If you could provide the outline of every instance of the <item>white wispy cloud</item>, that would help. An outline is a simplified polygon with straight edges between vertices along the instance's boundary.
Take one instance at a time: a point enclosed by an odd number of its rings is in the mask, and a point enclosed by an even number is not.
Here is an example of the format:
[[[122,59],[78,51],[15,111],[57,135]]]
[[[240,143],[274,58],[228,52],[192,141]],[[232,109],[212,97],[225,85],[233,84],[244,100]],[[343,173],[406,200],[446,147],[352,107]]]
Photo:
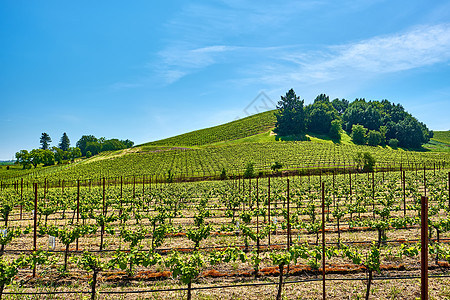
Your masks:
[[[447,63],[450,59],[450,24],[441,24],[430,26],[420,26],[403,33],[371,38],[348,44],[328,46],[314,51],[307,51],[291,49],[278,55],[279,61],[269,61],[268,65],[263,67],[263,76],[257,79],[269,83],[292,82],[313,84],[346,78],[358,77],[362,75],[373,76],[419,68],[439,63]]]
[[[225,53],[237,50],[240,47],[234,47],[222,45],[217,45],[195,48],[190,48],[185,45],[177,45],[166,49],[158,53],[159,61],[160,62],[158,66],[160,76],[165,80],[166,84],[171,84],[186,75],[214,64],[226,55]]]

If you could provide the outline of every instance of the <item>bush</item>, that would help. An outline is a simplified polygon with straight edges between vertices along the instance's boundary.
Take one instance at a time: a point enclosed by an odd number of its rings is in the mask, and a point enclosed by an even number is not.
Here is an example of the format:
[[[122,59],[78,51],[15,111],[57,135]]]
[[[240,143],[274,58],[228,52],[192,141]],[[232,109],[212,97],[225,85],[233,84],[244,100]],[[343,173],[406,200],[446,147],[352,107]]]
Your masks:
[[[371,172],[374,170],[375,162],[376,162],[374,157],[368,152],[358,152],[355,157],[354,160],[356,162],[358,170],[365,172]]]
[[[393,148],[393,149],[397,149],[399,142],[397,139],[390,139],[389,142],[389,146]]]
[[[254,177],[254,163],[252,162],[248,162],[246,166],[246,168],[243,175],[244,178],[250,178]]]
[[[380,144],[382,140],[382,134],[379,132],[374,130],[370,130],[368,136],[368,145],[371,146],[376,146]]]
[[[223,168],[221,174],[220,175],[220,179],[223,180],[227,179],[226,171],[225,168]]]
[[[341,140],[341,136],[342,128],[341,121],[337,119],[336,119],[331,122],[331,126],[330,130],[329,135],[335,142],[340,142]]]
[[[283,168],[282,167],[282,164],[277,161],[274,163],[275,164],[271,166],[271,169],[276,173],[278,173],[279,169]]]
[[[355,144],[357,144],[362,145],[366,143],[366,136],[367,128],[361,125],[353,125],[352,128],[352,139]]]
[[[92,157],[92,153],[89,151],[87,151],[86,154],[86,158],[88,158]]]

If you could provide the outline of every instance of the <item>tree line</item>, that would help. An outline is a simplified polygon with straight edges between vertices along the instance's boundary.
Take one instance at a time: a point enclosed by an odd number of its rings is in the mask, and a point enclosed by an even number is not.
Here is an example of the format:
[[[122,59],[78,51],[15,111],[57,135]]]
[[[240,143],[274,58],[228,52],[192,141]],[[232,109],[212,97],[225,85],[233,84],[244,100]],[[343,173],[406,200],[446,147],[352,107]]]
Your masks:
[[[50,147],[52,140],[48,133],[41,133],[40,142],[40,148],[29,151],[27,150],[21,150],[15,154],[16,160],[15,164],[21,164],[24,169],[31,168],[32,166],[36,167],[41,164],[45,166],[68,163],[69,161],[73,162],[77,158],[84,157],[88,158],[101,152],[119,150],[129,148],[133,146],[135,143],[129,140],[109,139],[103,138],[105,137],[97,138],[92,135],[83,135],[77,142],[75,147],[70,147],[70,140],[67,134],[64,132],[57,147],[56,146]]]
[[[301,135],[307,132],[329,135],[334,140],[339,143],[343,129],[349,134],[355,144],[367,144],[373,146],[388,144],[393,147],[419,148],[433,136],[433,132],[423,123],[419,121],[404,109],[402,105],[392,103],[387,100],[377,101],[367,101],[363,98],[357,99],[350,103],[347,99],[335,99],[330,101],[329,96],[322,94],[316,97],[313,103],[305,106],[303,101],[295,93],[291,88],[281,99],[278,103],[275,114],[277,119],[274,131],[279,136]]]

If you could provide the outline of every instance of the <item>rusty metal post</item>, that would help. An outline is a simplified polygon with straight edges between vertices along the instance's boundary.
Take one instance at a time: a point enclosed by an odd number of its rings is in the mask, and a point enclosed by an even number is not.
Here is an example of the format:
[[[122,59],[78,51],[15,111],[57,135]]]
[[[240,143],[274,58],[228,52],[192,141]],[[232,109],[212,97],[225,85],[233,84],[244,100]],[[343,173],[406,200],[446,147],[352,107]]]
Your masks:
[[[421,200],[421,300],[428,300],[428,198],[422,195]]]
[[[80,180],[77,180],[77,209],[76,207],[77,213],[77,226],[79,223],[79,218],[80,202],[79,204],[80,198]],[[76,242],[76,251],[80,250],[79,249],[79,240],[77,237]]]
[[[34,225],[33,244],[33,248],[35,252],[37,249],[37,217],[38,199],[38,184],[36,183],[34,183],[34,191],[35,195],[34,204]],[[33,269],[33,278],[36,277],[36,266],[34,266]]]
[[[403,172],[402,181],[403,194],[403,198],[404,214],[404,218],[406,215],[406,202],[405,185],[405,180],[406,174],[404,170]]]
[[[423,178],[424,192],[424,196],[427,196],[426,189],[426,168],[424,163],[423,170]]]
[[[256,199],[257,205],[256,203],[257,209],[257,216],[256,214],[257,220],[256,218],[257,226],[257,253],[259,254],[260,247],[259,230],[259,181],[259,177],[257,177],[256,180]]]
[[[270,206],[271,208],[270,193],[270,179],[271,177],[269,175],[268,180],[268,222],[270,226],[272,224],[271,217],[271,213]],[[271,244],[270,239],[271,235],[271,231],[269,229],[268,238],[268,245],[270,251]],[[449,197],[449,206],[450,204],[450,195]],[[450,179],[450,172],[449,174],[449,181]]]
[[[325,265],[325,182],[322,182],[322,260],[322,274],[323,294],[323,299],[327,298],[326,297],[326,292]]]
[[[21,178],[21,184],[20,199],[20,220],[22,220],[22,216],[23,206],[22,202],[23,200],[23,178]]]
[[[289,252],[290,248],[290,192],[289,183],[289,179],[287,179],[287,249]]]

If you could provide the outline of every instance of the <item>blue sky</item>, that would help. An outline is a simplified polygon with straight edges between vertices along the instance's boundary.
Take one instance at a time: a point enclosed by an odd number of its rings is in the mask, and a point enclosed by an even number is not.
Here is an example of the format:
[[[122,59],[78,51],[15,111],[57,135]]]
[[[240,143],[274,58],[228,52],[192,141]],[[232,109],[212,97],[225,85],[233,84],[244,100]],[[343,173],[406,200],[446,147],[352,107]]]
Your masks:
[[[92,134],[98,137],[130,139],[138,144],[222,123],[246,116],[245,109],[263,91],[275,104],[290,87],[308,104],[321,92],[333,98],[378,100],[386,99],[403,105],[407,110],[434,130],[450,130],[450,1],[397,1],[393,0],[329,1],[314,0],[296,1],[100,1],[46,1],[1,0],[0,5],[0,160],[12,159],[17,150],[39,148],[39,138],[42,132],[49,132],[55,146],[66,131],[73,146],[83,134]]]

